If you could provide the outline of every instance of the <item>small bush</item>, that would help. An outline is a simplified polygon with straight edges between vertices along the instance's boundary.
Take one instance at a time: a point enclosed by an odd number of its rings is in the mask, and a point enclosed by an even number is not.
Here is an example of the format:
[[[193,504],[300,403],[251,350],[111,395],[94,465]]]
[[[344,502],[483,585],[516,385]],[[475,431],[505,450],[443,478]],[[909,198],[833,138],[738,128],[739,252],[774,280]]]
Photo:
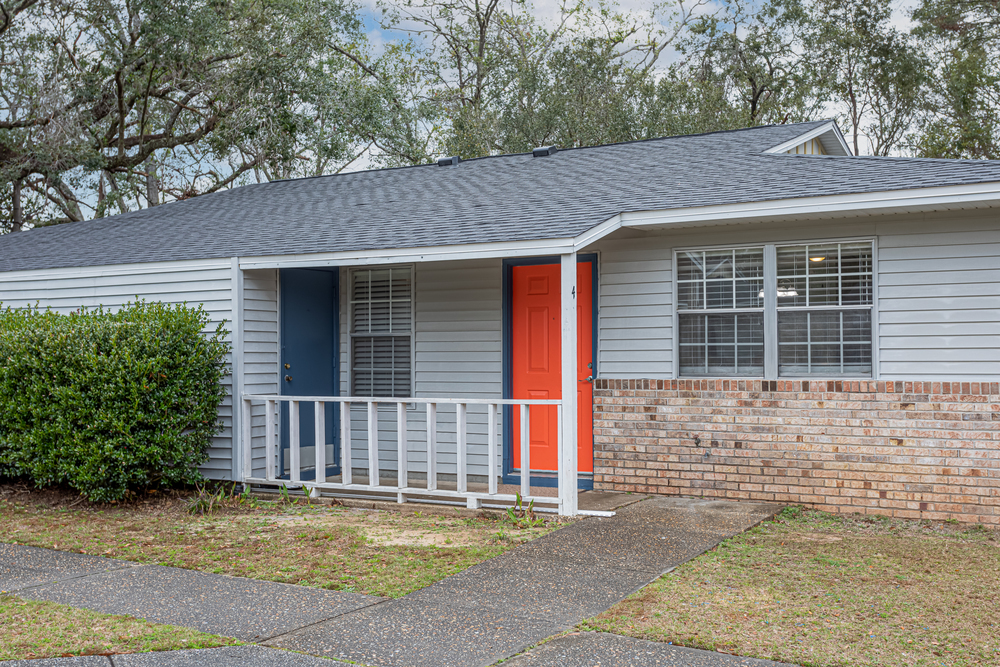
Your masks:
[[[36,485],[67,484],[92,501],[106,502],[123,499],[131,490],[200,482],[199,465],[207,460],[211,438],[221,430],[217,409],[227,393],[221,381],[226,374],[227,333],[221,324],[212,335],[203,332],[210,319],[204,309],[138,301],[117,311],[80,311],[67,315],[36,309],[0,310],[0,475],[29,477]]]

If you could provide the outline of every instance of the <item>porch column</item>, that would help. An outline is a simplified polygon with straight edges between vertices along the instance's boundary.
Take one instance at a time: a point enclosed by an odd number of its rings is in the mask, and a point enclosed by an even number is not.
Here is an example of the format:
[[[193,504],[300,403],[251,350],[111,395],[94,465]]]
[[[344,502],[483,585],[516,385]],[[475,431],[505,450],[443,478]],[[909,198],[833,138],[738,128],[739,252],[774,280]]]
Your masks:
[[[571,516],[577,514],[577,481],[578,475],[577,448],[577,409],[578,381],[577,362],[578,358],[577,343],[577,254],[573,253],[561,255],[561,339],[562,421],[560,428],[562,439],[559,455],[559,471],[558,476],[561,514]]]

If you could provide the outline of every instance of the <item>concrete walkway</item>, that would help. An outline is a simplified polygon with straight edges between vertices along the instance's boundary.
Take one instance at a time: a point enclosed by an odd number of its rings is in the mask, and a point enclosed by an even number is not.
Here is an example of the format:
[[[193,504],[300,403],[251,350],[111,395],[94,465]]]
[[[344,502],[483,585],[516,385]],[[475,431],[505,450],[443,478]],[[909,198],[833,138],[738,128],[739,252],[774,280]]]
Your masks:
[[[26,598],[48,600],[109,613],[123,614],[224,635],[267,646],[381,667],[484,666],[514,655],[602,611],[674,567],[772,515],[778,506],[658,497],[620,509],[615,517],[585,519],[397,600],[258,581],[10,545],[0,545],[0,588]],[[578,648],[582,640],[561,638],[514,659],[521,665],[647,665],[685,664],[724,667],[743,663],[726,662],[720,654],[697,652],[710,662],[676,662],[676,648],[645,642],[638,649],[623,638],[607,639],[608,635],[591,635],[592,648]],[[642,662],[641,656],[659,647],[667,651],[654,660]],[[606,663],[591,660],[598,650],[608,650]],[[126,656],[115,656],[114,665],[141,664],[120,662]],[[584,662],[571,660],[576,650]],[[214,660],[200,664],[231,664]]]

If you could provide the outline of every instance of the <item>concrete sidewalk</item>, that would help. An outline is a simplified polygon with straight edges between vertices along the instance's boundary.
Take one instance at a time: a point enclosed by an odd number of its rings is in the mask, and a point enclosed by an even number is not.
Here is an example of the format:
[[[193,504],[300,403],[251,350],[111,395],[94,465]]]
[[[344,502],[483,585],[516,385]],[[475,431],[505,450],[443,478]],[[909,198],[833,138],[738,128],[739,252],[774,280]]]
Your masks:
[[[489,665],[514,655],[601,612],[674,567],[774,514],[779,506],[660,497],[629,505],[610,518],[587,518],[397,600],[301,587],[10,545],[0,545],[0,588],[25,598],[45,600],[193,628],[268,646],[381,667],[460,667]],[[684,664],[664,654],[671,662],[636,662],[573,663],[570,652],[556,662],[545,662],[556,648],[579,641],[558,639],[518,658],[524,665],[573,664]],[[600,639],[596,648],[580,651],[583,658],[601,648],[629,655],[629,642]],[[729,667],[719,654],[700,652],[716,662],[688,663]],[[660,645],[646,643],[637,651],[647,652]]]

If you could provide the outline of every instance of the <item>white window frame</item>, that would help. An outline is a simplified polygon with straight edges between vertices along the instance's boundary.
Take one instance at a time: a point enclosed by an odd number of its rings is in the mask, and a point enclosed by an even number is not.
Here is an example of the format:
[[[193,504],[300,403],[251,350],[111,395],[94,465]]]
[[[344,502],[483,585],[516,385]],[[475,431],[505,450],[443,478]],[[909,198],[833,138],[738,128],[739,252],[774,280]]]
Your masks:
[[[839,238],[808,238],[777,242],[772,241],[710,244],[673,248],[671,273],[673,298],[672,309],[672,325],[673,377],[683,379],[704,379],[704,376],[682,376],[680,372],[680,314],[677,307],[679,298],[678,275],[678,256],[686,252],[711,251],[733,249],[764,248],[764,351],[765,355],[764,376],[738,376],[734,374],[720,379],[811,380],[879,380],[879,290],[878,285],[879,267],[878,238],[873,236]],[[858,243],[867,243],[872,245],[872,302],[869,307],[871,311],[871,358],[872,370],[870,374],[825,376],[817,375],[784,376],[779,379],[778,370],[777,314],[777,248],[795,246]],[[720,309],[719,313],[729,313],[734,311]],[[826,309],[841,309],[841,306],[831,306]],[[808,310],[822,309],[809,307]]]
[[[409,396],[395,398],[411,398],[415,397],[416,363],[415,355],[416,293],[416,267],[414,264],[361,266],[348,268],[345,283],[345,306],[347,310],[347,347],[346,354],[348,366],[346,394],[353,394],[355,369],[353,361],[354,337],[369,338],[373,335],[366,334],[356,335],[354,331],[353,286],[353,276],[356,272],[373,270],[398,269],[404,268],[410,270],[410,329],[409,333],[410,345],[410,365],[411,371]],[[391,334],[401,336],[404,334]]]

